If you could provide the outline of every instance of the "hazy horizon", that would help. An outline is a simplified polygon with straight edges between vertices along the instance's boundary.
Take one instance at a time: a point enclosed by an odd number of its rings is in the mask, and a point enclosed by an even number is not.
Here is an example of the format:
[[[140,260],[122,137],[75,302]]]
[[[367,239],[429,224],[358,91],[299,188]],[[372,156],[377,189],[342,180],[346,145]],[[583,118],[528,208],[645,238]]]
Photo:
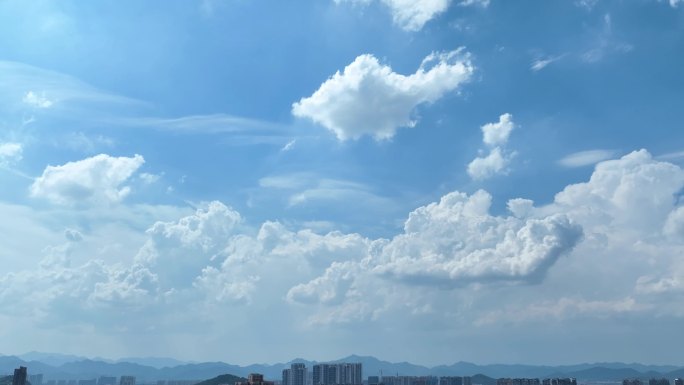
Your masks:
[[[136,0],[103,1],[0,0],[0,351],[56,351],[94,357],[172,356],[186,361],[279,362],[296,357],[342,358],[352,352],[431,366],[458,362],[555,364],[593,362],[677,362],[684,344],[684,47],[684,0],[528,0],[517,2],[502,0]]]
[[[8,356],[21,357],[33,354],[67,356],[97,361],[102,360],[110,362],[124,362],[128,359],[136,360],[143,359],[175,360],[180,362],[179,365],[188,364],[195,364],[207,362],[220,362],[244,367],[254,365],[276,365],[287,364],[291,362],[303,361],[324,363],[336,361],[351,357],[370,358],[395,364],[398,363],[407,363],[426,367],[430,369],[440,366],[449,366],[454,364],[463,363],[473,364],[478,366],[497,365],[547,366],[552,367],[564,366],[604,364],[626,364],[624,365],[637,364],[647,366],[670,366],[678,368],[684,368],[684,363],[666,362],[596,361],[569,362],[559,363],[515,362],[476,362],[465,359],[432,363],[424,363],[417,361],[411,361],[399,359],[395,360],[391,360],[369,354],[365,354],[351,353],[336,357],[325,359],[320,359],[312,357],[293,357],[279,361],[267,362],[256,361],[242,362],[236,362],[217,359],[211,359],[202,361],[192,360],[186,360],[171,356],[139,356],[117,357],[107,357],[100,355],[89,356],[87,355],[52,352],[47,352],[31,351],[23,353],[13,354],[0,351],[0,356]],[[41,361],[39,358],[34,360]]]

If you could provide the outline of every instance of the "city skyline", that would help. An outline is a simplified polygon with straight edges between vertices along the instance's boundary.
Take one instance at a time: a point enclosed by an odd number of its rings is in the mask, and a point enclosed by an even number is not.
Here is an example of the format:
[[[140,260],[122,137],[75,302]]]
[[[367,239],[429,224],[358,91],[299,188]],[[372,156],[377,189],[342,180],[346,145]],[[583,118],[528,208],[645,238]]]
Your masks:
[[[684,0],[412,0],[101,0],[0,0],[0,348],[9,352],[60,352],[91,357],[172,357],[180,361],[248,363],[283,362],[298,356],[328,361],[355,353],[430,366],[460,362],[554,365],[588,362],[637,362],[682,365],[684,310],[684,89]]]

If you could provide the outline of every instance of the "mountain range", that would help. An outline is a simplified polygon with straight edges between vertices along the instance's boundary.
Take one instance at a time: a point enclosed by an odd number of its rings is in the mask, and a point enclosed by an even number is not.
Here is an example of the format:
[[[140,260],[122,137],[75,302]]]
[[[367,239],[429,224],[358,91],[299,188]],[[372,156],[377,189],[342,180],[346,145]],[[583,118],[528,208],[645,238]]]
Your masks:
[[[106,376],[134,375],[139,383],[167,379],[203,380],[226,374],[244,377],[253,372],[264,374],[266,378],[277,379],[281,377],[282,370],[294,362],[301,362],[310,367],[318,362],[301,359],[296,359],[286,363],[269,364],[235,365],[222,362],[185,362],[169,358],[148,357],[142,358],[131,357],[117,360],[97,358],[91,359],[84,357],[50,353],[32,352],[17,356],[0,356],[0,374],[11,374],[14,368],[25,366],[29,368],[29,374],[43,373],[46,379],[89,379]],[[404,362],[394,363],[380,360],[374,357],[353,355],[329,362],[362,362],[364,375],[426,375],[443,376],[452,375],[469,376],[482,375],[475,384],[490,385],[491,379],[505,377],[519,378],[524,377],[541,378],[574,377],[583,382],[592,381],[616,382],[626,378],[684,378],[684,367],[668,365],[650,365],[610,362],[555,366],[504,364],[479,365],[467,362],[457,362],[451,365],[442,365],[430,367]]]

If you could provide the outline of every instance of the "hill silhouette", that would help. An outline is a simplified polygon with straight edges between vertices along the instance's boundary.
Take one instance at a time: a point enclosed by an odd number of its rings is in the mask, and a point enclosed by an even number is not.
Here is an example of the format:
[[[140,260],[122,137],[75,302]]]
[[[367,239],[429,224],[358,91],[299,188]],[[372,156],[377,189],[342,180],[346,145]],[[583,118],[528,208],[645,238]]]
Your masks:
[[[205,380],[195,385],[224,385],[222,384],[234,385],[238,381],[245,381],[248,379],[230,374],[223,374],[213,378]]]

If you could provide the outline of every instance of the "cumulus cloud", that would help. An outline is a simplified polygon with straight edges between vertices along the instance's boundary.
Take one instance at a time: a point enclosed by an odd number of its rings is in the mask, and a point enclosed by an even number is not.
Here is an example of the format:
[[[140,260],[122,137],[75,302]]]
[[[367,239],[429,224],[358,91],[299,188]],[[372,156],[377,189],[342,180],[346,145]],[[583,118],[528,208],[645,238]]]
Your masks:
[[[77,230],[73,229],[67,229],[64,231],[64,235],[66,239],[72,242],[79,242],[84,239],[83,238],[83,234]]]
[[[500,116],[498,122],[492,123],[488,123],[482,126],[481,129],[483,133],[483,142],[489,146],[497,146],[506,144],[511,133],[515,126],[512,120],[512,115],[509,113],[505,113]]]
[[[456,192],[448,193],[437,202],[418,208],[410,214],[404,226],[404,232],[388,240],[378,239],[369,244],[367,258],[351,264],[336,264],[314,279],[293,287],[288,296],[291,302],[325,305],[327,310],[318,310],[316,321],[339,322],[326,316],[333,309],[343,314],[353,305],[358,311],[351,314],[350,320],[360,320],[358,292],[365,293],[364,303],[378,306],[401,294],[401,286],[390,286],[389,294],[382,291],[388,284],[465,289],[475,283],[479,285],[496,282],[540,283],[561,257],[568,255],[577,258],[573,250],[580,245],[598,255],[581,260],[588,265],[624,261],[625,251],[638,247],[631,264],[649,263],[661,266],[662,274],[639,278],[639,269],[631,271],[633,292],[623,292],[623,297],[598,299],[566,298],[557,303],[555,298],[522,306],[531,313],[521,321],[550,317],[563,318],[573,315],[588,316],[641,312],[653,308],[649,301],[636,294],[680,293],[683,280],[671,270],[678,271],[676,259],[670,254],[682,252],[674,246],[684,242],[684,213],[675,198],[684,186],[684,170],[673,164],[654,160],[648,152],[641,149],[618,159],[599,163],[589,181],[568,186],[556,196],[552,204],[536,208],[533,201],[520,198],[509,200],[507,206],[513,217],[490,215],[491,197],[486,191],[479,191],[472,195]],[[497,311],[482,317],[481,323],[498,322]],[[384,285],[372,285],[379,277],[384,278]],[[656,258],[652,261],[639,262],[639,258]],[[626,270],[620,270],[621,277],[624,281]]]
[[[51,324],[56,321],[71,320],[75,319],[79,322],[94,322],[101,326],[110,323],[113,314],[122,314],[122,310],[140,310],[150,304],[156,294],[155,276],[143,267],[136,265],[126,268],[119,265],[107,265],[103,261],[94,259],[75,267],[71,267],[72,244],[66,244],[46,248],[46,254],[37,269],[7,274],[0,278],[0,308],[11,308],[14,315],[25,315],[37,321]],[[102,308],[116,308],[114,313],[102,313]]]
[[[417,71],[409,75],[399,74],[373,56],[368,54],[359,56],[340,73],[339,71],[326,81],[311,95],[293,104],[292,112],[295,116],[308,118],[332,131],[339,140],[357,139],[365,135],[372,135],[376,140],[388,139],[394,136],[398,127],[411,127],[417,124],[417,118],[413,116],[414,109],[422,104],[435,102],[445,94],[456,90],[465,82],[469,80],[474,70],[468,54],[459,49],[451,52],[433,53],[426,57]]]
[[[33,197],[46,199],[55,204],[72,206],[86,204],[109,204],[118,203],[129,194],[131,190],[129,186],[122,186],[144,163],[143,157],[139,155],[131,157],[114,157],[104,154],[101,154],[78,161],[71,162],[58,166],[47,166],[40,177],[36,178],[30,188],[30,193]]]
[[[611,158],[615,156],[615,151],[602,149],[598,149],[594,150],[590,150],[577,152],[567,155],[558,161],[559,164],[565,167],[572,168],[593,165],[597,163]]]
[[[31,316],[73,311],[84,318],[113,315],[117,310],[153,307],[155,320],[164,312],[215,311],[223,315],[249,303],[254,311],[285,312],[284,322],[341,323],[365,322],[380,319],[418,319],[437,312],[440,319],[457,312],[462,322],[489,325],[505,321],[505,314],[520,315],[520,322],[636,313],[653,309],[655,298],[665,294],[677,299],[683,291],[680,256],[684,238],[681,232],[684,212],[676,198],[684,186],[684,170],[675,165],[654,159],[643,149],[617,159],[599,162],[588,181],[567,186],[548,204],[537,207],[531,199],[515,198],[506,203],[510,214],[492,212],[492,195],[482,190],[469,194],[454,191],[409,213],[402,230],[388,238],[369,239],[358,234],[334,231],[320,234],[308,228],[298,229],[278,221],[267,221],[256,227],[249,226],[238,212],[220,202],[203,203],[195,212],[155,223],[146,231],[146,241],[129,264],[101,262],[75,263],[71,251],[88,243],[93,235],[89,229],[87,242],[77,242],[82,236],[74,230],[63,233],[70,242],[45,249],[44,262],[36,269],[0,276],[0,312],[7,309]],[[610,291],[599,285],[585,288],[583,278],[596,271],[608,284]],[[570,298],[554,289],[561,284],[579,292]],[[512,302],[510,308],[500,308],[503,295]],[[649,266],[647,277],[636,267]],[[284,181],[264,181],[278,185]],[[488,303],[487,296],[498,298]]]
[[[389,8],[392,14],[394,23],[404,30],[411,31],[419,31],[429,21],[445,11],[449,7],[451,0],[380,0],[383,4]],[[373,0],[335,0],[336,3],[347,2],[363,5],[369,4]],[[468,0],[465,2],[482,3],[484,0]]]
[[[625,231],[639,231],[642,235],[662,232],[664,223],[675,208],[675,198],[684,185],[684,170],[674,164],[657,161],[645,150],[639,150],[626,155],[619,159],[604,161],[596,165],[595,169],[589,181],[568,186],[556,195],[554,200],[555,210],[563,210],[579,221],[593,227],[614,229],[619,226]]]
[[[292,302],[307,303],[324,303],[329,304],[340,303],[342,300],[341,296],[346,295],[353,281],[358,269],[356,264],[349,261],[343,262],[334,262],[327,268],[322,276],[318,277],[307,283],[300,284],[293,287],[287,292],[287,299]]]
[[[151,226],[146,232],[149,238],[136,257],[136,262],[146,266],[152,266],[159,274],[161,284],[168,288],[186,288],[192,285],[193,280],[208,266],[216,266],[220,264],[219,258],[232,237],[238,234],[237,229],[243,220],[240,214],[231,208],[219,202],[215,201],[203,205],[192,215],[186,216],[176,221],[164,222],[160,221]]]
[[[515,127],[511,114],[505,113],[500,116],[498,122],[488,123],[481,127],[483,134],[483,143],[489,147],[489,154],[485,156],[480,156],[476,158],[468,164],[467,169],[468,174],[475,180],[483,180],[498,174],[505,173],[508,165],[515,154],[514,152],[508,152],[505,148],[511,133]]]
[[[670,276],[659,278],[648,276],[641,277],[637,282],[636,289],[639,294],[664,294],[675,293],[684,294],[684,275],[680,276]]]
[[[18,161],[22,159],[23,147],[21,143],[9,142],[0,142],[0,165],[6,164]]]
[[[503,172],[510,161],[510,158],[503,155],[501,150],[498,146],[490,150],[489,154],[483,157],[478,157],[469,163],[467,169],[468,174],[475,180],[484,180]]]
[[[24,96],[22,100],[24,103],[32,107],[44,109],[52,107],[53,101],[47,98],[44,93],[40,95],[32,91],[28,91]]]
[[[481,190],[471,196],[456,192],[445,195],[440,201],[417,209],[411,213],[404,227],[404,233],[392,239],[375,258],[379,261],[372,270],[379,273],[410,281],[434,281],[444,283],[459,283],[476,281],[505,280],[539,281],[550,266],[560,257],[569,253],[582,237],[582,228],[561,214],[553,215],[537,219],[523,219],[493,216],[488,213],[491,203],[491,195]]]

